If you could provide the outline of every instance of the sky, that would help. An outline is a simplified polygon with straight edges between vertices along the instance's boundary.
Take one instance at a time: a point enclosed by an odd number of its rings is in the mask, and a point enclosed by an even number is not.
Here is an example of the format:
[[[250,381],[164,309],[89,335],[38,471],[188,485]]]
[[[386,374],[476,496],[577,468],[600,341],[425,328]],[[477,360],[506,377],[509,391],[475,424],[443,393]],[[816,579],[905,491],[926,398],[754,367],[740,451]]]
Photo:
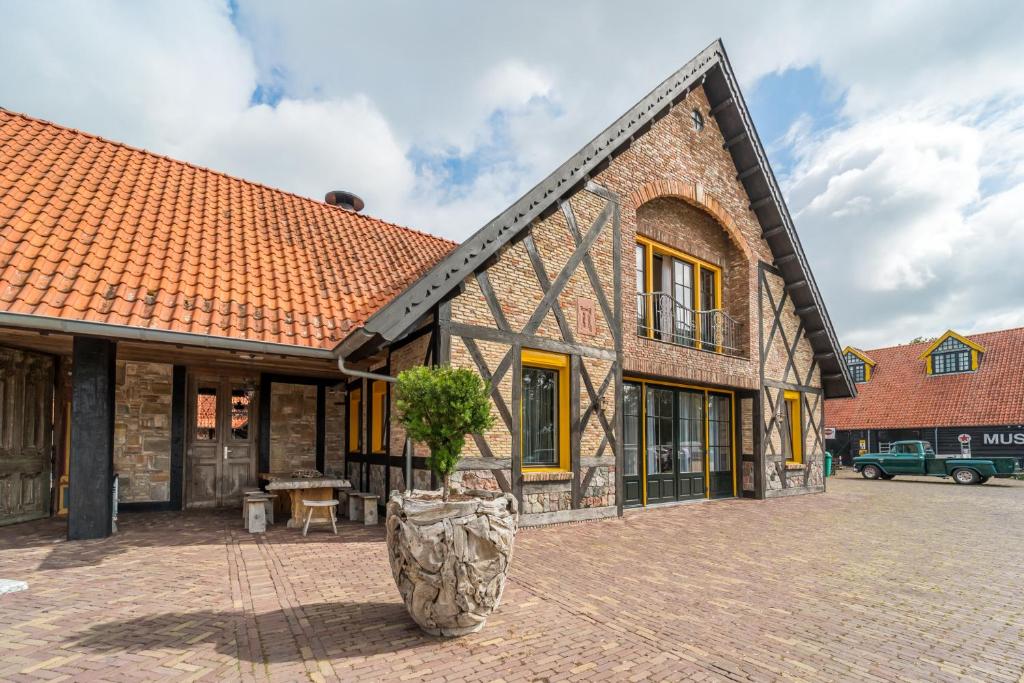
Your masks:
[[[940,334],[949,327],[966,334],[1024,325],[1024,39],[1024,4],[1018,1],[957,3],[938,1],[832,3],[810,2],[603,2],[519,0],[507,3],[391,1],[344,2],[216,0],[50,2],[0,0],[0,34],[7,58],[0,76],[0,106],[319,199],[330,189],[350,189],[366,199],[366,213],[461,241],[496,215],[714,39],[722,38],[779,181],[841,343],[870,349]]]

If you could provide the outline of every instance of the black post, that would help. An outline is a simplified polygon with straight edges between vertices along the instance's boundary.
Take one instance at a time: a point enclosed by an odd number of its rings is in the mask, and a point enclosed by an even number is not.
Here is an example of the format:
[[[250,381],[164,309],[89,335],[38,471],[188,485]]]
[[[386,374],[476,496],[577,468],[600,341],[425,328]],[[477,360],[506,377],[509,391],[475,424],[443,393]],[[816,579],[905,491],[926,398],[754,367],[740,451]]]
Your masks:
[[[116,342],[97,338],[75,337],[73,341],[72,401],[68,533],[69,540],[106,538],[111,535],[113,506],[112,495],[113,463],[114,400],[116,361]]]
[[[261,372],[260,380],[259,401],[259,434],[258,449],[259,473],[270,472],[270,441],[271,407],[272,381],[269,375]]]

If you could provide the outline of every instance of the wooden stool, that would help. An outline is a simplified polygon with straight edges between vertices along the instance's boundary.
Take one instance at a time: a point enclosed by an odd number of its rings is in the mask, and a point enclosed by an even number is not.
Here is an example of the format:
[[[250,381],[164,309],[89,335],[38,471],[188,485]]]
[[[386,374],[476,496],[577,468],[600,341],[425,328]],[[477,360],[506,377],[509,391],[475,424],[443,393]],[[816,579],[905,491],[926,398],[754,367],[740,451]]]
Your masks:
[[[264,533],[266,530],[266,504],[264,500],[255,498],[246,498],[243,506],[246,514],[245,528],[251,533]]]
[[[246,524],[248,530],[248,514],[246,508],[246,502],[252,500],[264,501],[265,509],[266,524],[274,524],[274,502],[275,496],[258,490],[254,491],[246,491],[243,506],[243,520]]]
[[[338,500],[333,499],[329,500],[309,500],[303,499],[303,504],[308,510],[303,530],[303,536],[307,535],[308,530],[315,508],[327,507],[330,508],[330,520],[334,535],[337,535],[336,518],[336,508],[339,504]]]
[[[350,518],[354,521],[363,521],[365,525],[376,525],[378,522],[378,509],[377,505],[378,497],[376,494],[361,492],[351,492],[348,494],[349,502],[349,510]]]

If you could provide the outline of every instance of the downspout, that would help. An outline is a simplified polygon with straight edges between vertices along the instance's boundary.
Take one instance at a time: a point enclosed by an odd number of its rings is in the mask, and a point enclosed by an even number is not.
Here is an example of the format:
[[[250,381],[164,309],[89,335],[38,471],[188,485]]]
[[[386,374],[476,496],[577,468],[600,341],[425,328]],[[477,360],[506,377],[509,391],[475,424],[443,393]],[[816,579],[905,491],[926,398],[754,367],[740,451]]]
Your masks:
[[[341,372],[347,375],[373,381],[383,381],[391,383],[396,383],[398,379],[393,376],[353,369],[346,366],[344,358],[338,357],[338,367]],[[413,452],[411,440],[406,436],[404,447],[406,493],[412,492],[412,454]]]

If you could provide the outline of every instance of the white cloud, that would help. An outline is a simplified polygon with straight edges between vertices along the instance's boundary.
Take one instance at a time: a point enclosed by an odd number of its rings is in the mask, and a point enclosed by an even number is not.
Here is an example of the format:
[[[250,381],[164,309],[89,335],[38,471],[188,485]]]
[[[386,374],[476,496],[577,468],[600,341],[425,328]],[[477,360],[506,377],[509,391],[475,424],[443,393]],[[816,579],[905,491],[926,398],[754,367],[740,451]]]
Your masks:
[[[997,0],[969,7],[916,0],[899,3],[722,2],[702,5],[654,0],[631,14],[612,2],[412,3],[335,4],[242,0],[234,17],[225,1],[52,3],[0,3],[0,37],[10,58],[0,74],[0,105],[319,198],[330,189],[346,188],[363,195],[372,214],[460,239],[491,218],[716,36],[723,36],[743,88],[769,73],[793,67],[817,67],[834,93],[846,93],[836,129],[815,133],[810,120],[799,119],[776,144],[796,160],[786,186],[797,223],[842,339],[868,347],[946,329],[1020,319],[1020,215],[1024,215],[1024,52],[1018,29],[1024,22],[1024,2]],[[257,84],[281,90],[282,99],[273,106],[249,103]],[[464,178],[444,164],[414,164],[415,152],[462,165]]]

